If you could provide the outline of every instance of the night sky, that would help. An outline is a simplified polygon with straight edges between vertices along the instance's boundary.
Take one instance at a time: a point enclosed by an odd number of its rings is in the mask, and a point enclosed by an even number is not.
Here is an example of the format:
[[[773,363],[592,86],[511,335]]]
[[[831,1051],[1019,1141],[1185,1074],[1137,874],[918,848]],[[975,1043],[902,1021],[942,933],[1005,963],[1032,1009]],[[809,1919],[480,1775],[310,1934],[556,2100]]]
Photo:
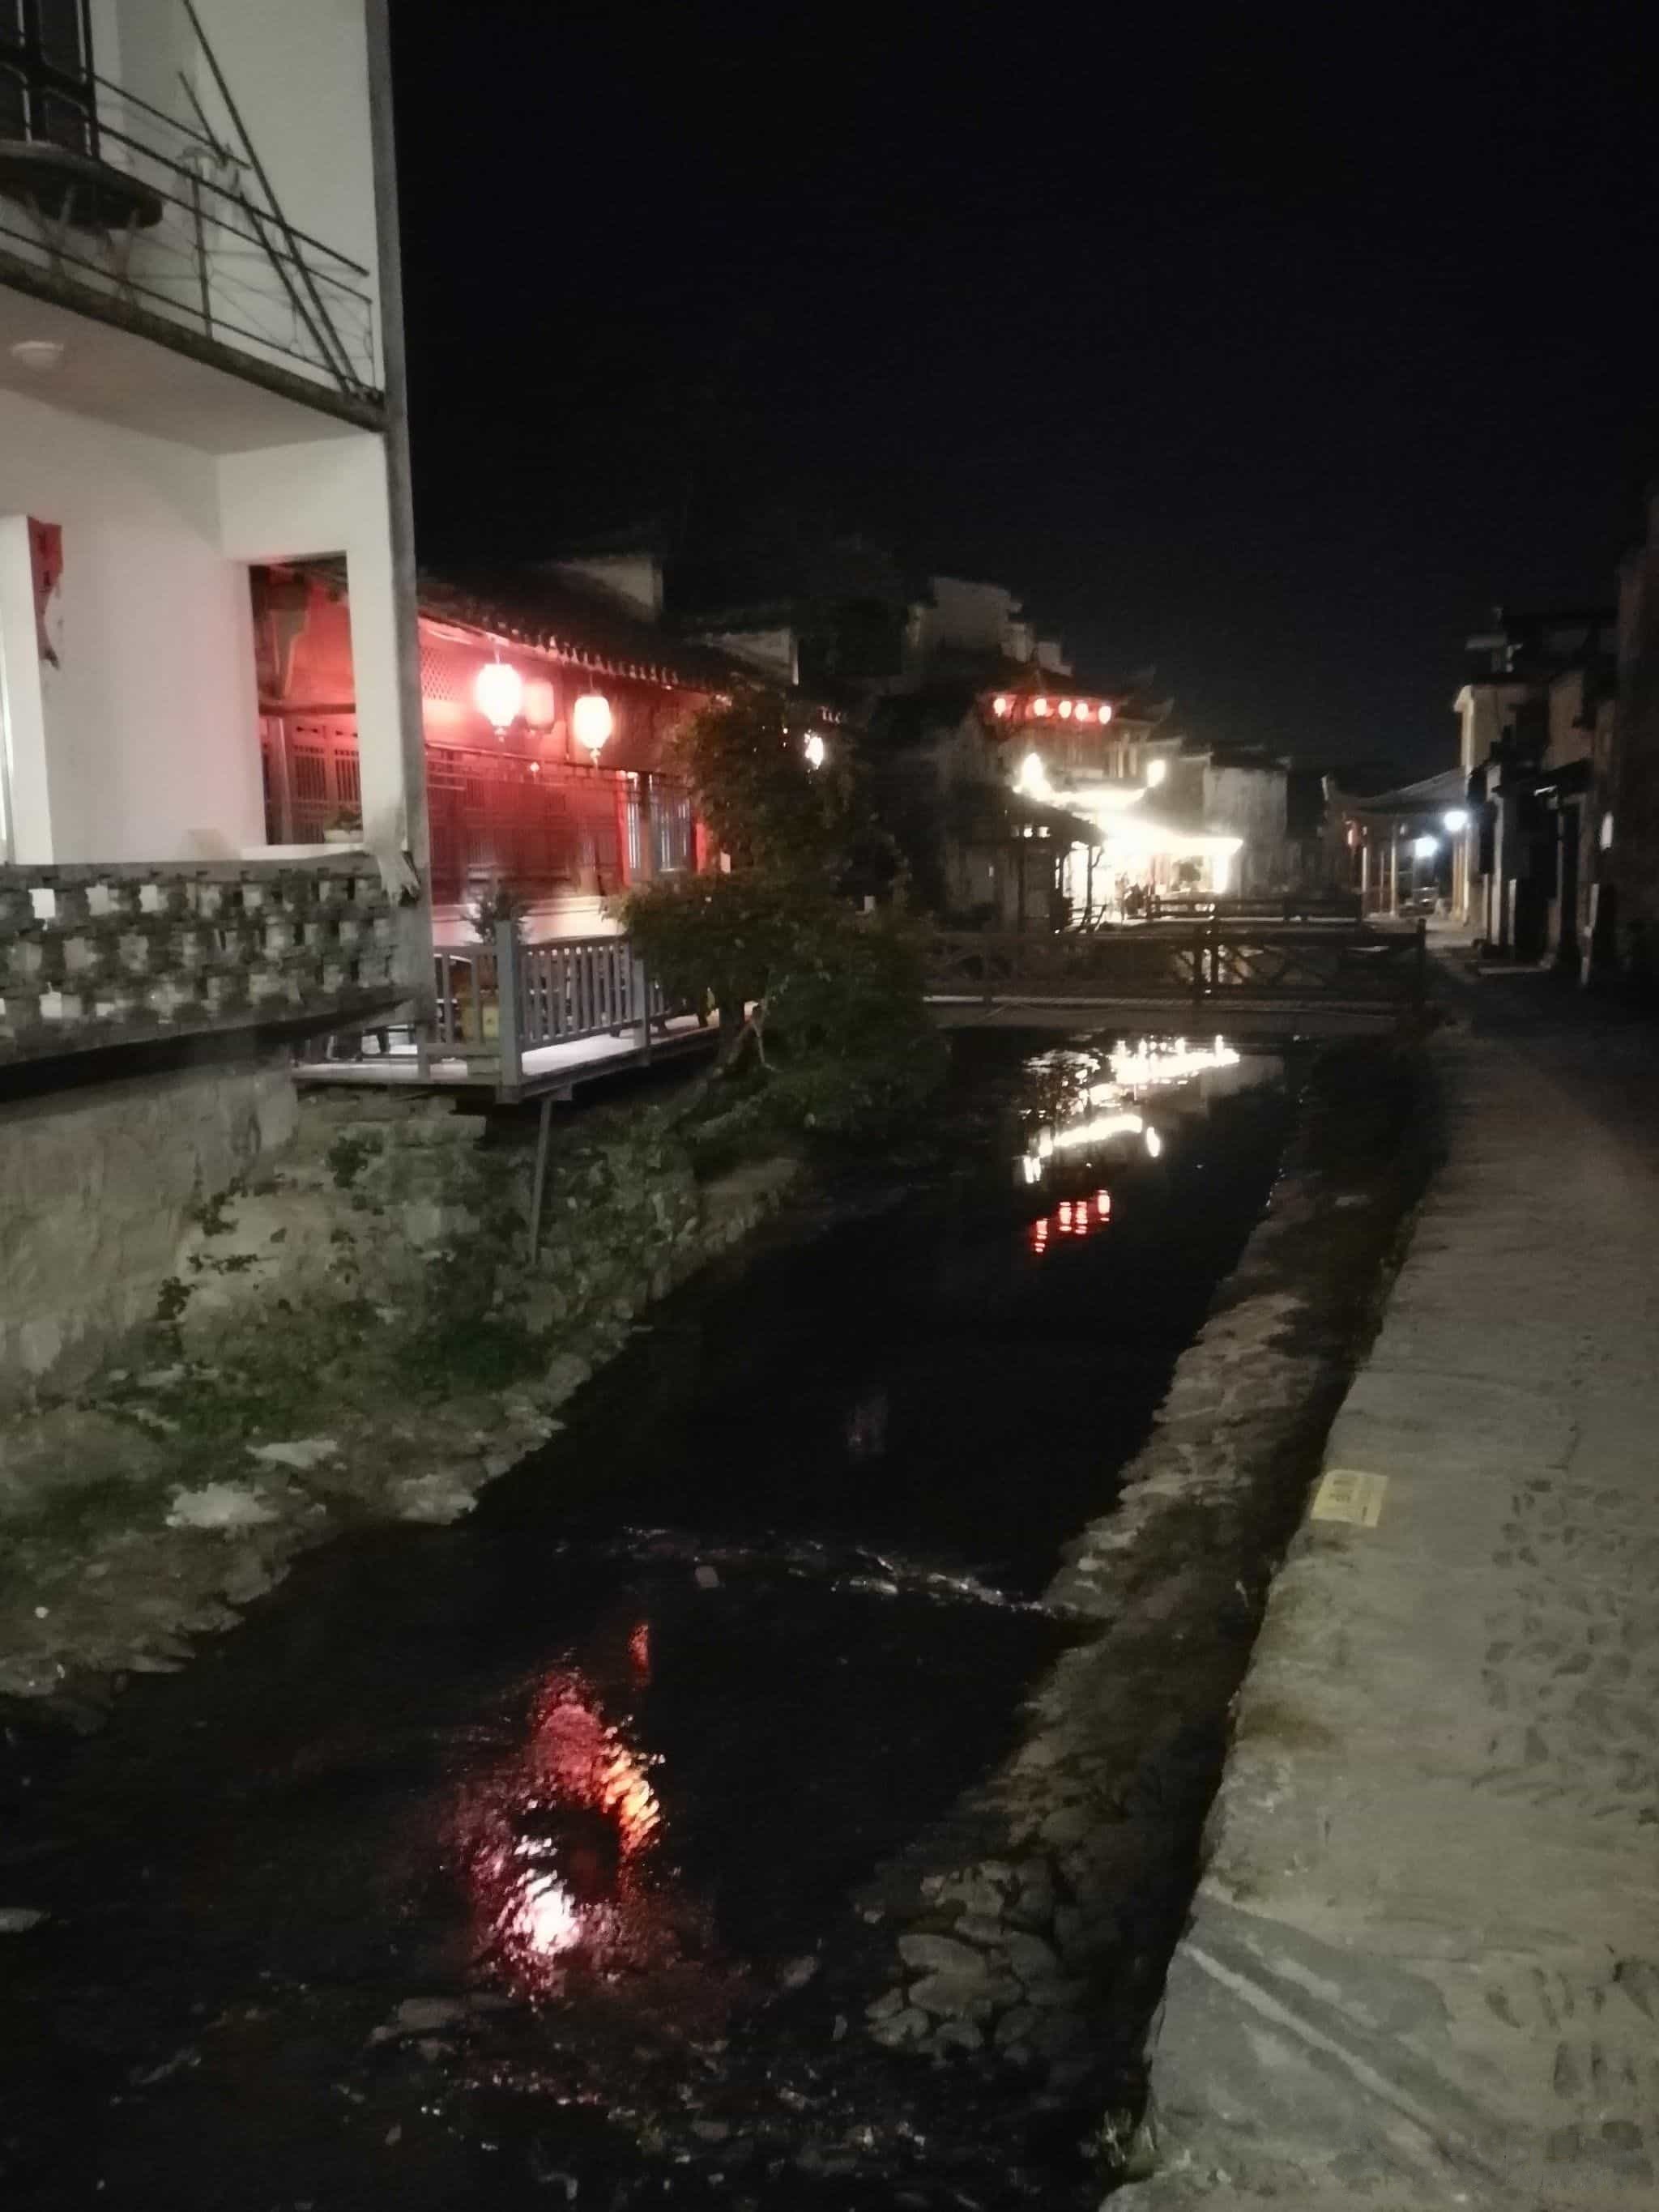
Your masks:
[[[417,521],[422,558],[435,567],[545,556],[653,520],[691,546],[778,513],[876,538],[912,567],[1006,581],[1100,674],[1155,666],[1194,734],[1270,744],[1310,763],[1384,756],[1418,773],[1449,760],[1461,642],[1500,599],[1513,605],[1606,601],[1659,457],[1655,82],[1643,8],[1578,4],[1208,10],[1156,4],[1068,15],[1037,6],[795,12],[474,0],[467,9],[402,3],[394,13]]]

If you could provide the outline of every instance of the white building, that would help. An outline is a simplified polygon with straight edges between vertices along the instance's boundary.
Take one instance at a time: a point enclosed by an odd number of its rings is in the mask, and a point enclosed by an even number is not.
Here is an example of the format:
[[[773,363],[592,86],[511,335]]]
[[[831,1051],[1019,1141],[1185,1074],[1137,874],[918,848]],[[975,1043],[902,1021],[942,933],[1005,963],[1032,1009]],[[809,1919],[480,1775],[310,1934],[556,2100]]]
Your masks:
[[[384,0],[0,0],[0,1396],[80,1376],[156,1312],[162,1287],[177,1278],[200,1200],[247,1175],[295,1126],[289,1039],[377,1021],[433,992]],[[325,556],[348,568],[359,748],[318,813],[327,842],[303,848],[268,844],[261,704],[250,564]]]
[[[361,788],[337,793],[336,836],[358,837],[404,898],[388,921],[398,981],[426,988],[423,804],[384,0],[7,0],[0,25],[0,859],[34,872],[75,863],[269,862],[249,564],[297,557],[343,556],[349,569]],[[128,1024],[153,1009],[125,1004]]]

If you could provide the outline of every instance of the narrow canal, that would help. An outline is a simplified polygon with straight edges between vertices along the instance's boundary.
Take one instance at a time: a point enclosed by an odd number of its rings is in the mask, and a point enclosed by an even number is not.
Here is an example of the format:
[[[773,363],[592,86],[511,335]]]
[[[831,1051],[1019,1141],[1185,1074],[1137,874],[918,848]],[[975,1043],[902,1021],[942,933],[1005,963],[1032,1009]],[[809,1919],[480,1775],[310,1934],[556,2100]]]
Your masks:
[[[1287,1123],[1284,1065],[1223,1045],[1092,1039],[1057,1050],[987,1036],[960,1042],[951,1102],[908,1149],[899,1187],[869,1177],[673,1297],[570,1407],[564,1431],[456,1528],[393,1529],[321,1551],[180,1675],[136,1682],[104,1733],[40,1770],[8,1774],[0,1896],[51,1916],[0,1952],[0,2191],[7,2205],[228,2212],[672,2203],[792,2207],[1092,2202],[1077,2138],[1091,2084],[1069,2100],[991,2083],[870,2039],[854,1965],[860,1893],[1018,1739],[1024,1695],[1079,1631],[1042,1599],[1067,1538],[1106,1512],[1181,1354],[1269,1197]]]

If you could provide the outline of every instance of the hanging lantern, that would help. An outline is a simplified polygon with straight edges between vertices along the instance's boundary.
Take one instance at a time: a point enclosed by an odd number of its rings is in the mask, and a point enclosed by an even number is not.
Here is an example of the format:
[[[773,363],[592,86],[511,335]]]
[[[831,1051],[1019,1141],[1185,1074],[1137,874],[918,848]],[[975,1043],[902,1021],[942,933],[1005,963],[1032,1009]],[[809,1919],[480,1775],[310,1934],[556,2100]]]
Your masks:
[[[534,678],[524,684],[522,713],[528,726],[534,730],[544,731],[553,726],[557,708],[553,684],[545,678]]]
[[[481,668],[473,686],[475,703],[498,735],[504,733],[520,716],[524,699],[524,684],[517,671],[498,658]]]
[[[612,733],[614,727],[614,715],[610,702],[603,693],[587,691],[575,700],[572,712],[572,732],[576,743],[590,752],[596,765],[600,752]]]
[[[1098,710],[1098,718],[1101,724],[1105,726],[1112,718],[1114,710],[1109,703],[1102,702]]]
[[[808,732],[804,740],[803,750],[809,769],[815,770],[823,767],[827,756],[826,744],[823,735],[816,731]]]
[[[1038,718],[1048,718],[1051,710],[1051,702],[1046,696],[1038,696],[1032,701],[1032,713]]]
[[[1006,694],[995,696],[993,702],[993,713],[997,719],[1006,719],[1009,717],[1012,702],[1011,697]]]

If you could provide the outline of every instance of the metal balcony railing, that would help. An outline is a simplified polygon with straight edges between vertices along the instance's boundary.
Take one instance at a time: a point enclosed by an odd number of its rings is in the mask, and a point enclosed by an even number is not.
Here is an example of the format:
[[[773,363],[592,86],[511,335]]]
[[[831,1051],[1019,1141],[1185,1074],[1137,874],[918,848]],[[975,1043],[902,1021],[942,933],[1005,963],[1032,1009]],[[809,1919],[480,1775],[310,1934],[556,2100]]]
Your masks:
[[[85,143],[94,152],[38,138],[0,142],[0,254],[48,276],[62,291],[154,316],[365,402],[379,399],[381,380],[370,270],[288,222],[252,143],[238,124],[240,149],[216,137],[186,79],[180,82],[195,118],[184,123],[118,85],[91,74],[86,80],[97,112]],[[236,116],[229,89],[219,80],[227,108]]]

